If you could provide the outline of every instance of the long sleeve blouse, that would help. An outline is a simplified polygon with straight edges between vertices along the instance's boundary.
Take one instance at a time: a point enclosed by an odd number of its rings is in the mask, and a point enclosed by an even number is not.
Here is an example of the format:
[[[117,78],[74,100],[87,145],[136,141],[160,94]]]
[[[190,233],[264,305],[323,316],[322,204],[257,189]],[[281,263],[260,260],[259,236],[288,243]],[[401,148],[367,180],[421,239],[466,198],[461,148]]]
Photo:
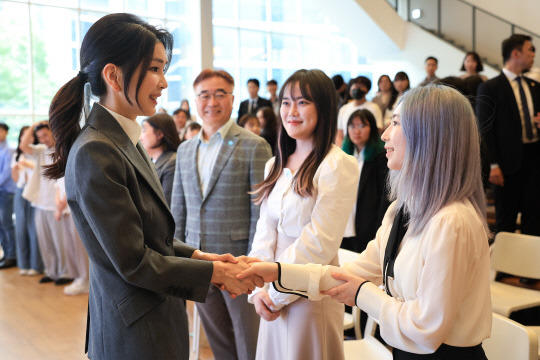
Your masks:
[[[318,168],[313,179],[313,196],[303,197],[294,192],[293,174],[286,167],[268,198],[263,201],[250,256],[256,257],[264,261],[277,261],[285,263],[303,264],[312,263],[338,265],[337,252],[340,246],[348,217],[355,202],[360,169],[355,158],[346,154],[338,147],[333,146]],[[278,309],[296,300],[299,296],[277,292],[274,288],[266,287],[261,290],[268,291],[270,297]],[[274,161],[274,157],[267,162],[265,173],[267,175]],[[262,289],[257,289],[250,295],[249,300],[257,293]]]
[[[395,203],[391,205],[374,240],[369,243],[366,250],[357,257],[355,261],[347,263],[341,268],[320,265],[298,266],[286,264],[280,264],[280,280],[274,284],[279,289],[294,289],[296,293],[315,299],[321,298],[320,290],[326,290],[341,283],[331,277],[331,273],[338,271],[362,277],[370,281],[362,286],[356,298],[356,304],[379,322],[381,335],[385,341],[394,347],[417,354],[433,353],[442,343],[453,346],[463,347],[478,345],[491,334],[491,307],[489,269],[489,252],[487,235],[480,218],[471,203],[466,200],[447,205],[432,218],[423,231],[413,236],[406,234],[400,246],[394,267],[394,279],[389,280],[388,285],[392,296],[387,295],[380,287],[384,281],[382,269],[386,245],[393,223]]]

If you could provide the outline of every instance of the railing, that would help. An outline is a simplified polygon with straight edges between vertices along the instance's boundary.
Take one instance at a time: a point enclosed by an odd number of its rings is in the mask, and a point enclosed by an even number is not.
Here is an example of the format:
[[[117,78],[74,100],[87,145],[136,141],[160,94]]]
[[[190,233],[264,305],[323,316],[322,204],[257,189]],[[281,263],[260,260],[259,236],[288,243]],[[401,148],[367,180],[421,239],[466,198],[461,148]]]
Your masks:
[[[476,51],[487,64],[500,69],[502,65],[501,44],[502,40],[515,33],[521,33],[529,35],[533,38],[533,43],[540,47],[540,36],[534,32],[512,23],[494,14],[461,0],[386,0],[402,17],[430,32],[447,42],[465,51]],[[540,56],[534,65],[540,67]]]

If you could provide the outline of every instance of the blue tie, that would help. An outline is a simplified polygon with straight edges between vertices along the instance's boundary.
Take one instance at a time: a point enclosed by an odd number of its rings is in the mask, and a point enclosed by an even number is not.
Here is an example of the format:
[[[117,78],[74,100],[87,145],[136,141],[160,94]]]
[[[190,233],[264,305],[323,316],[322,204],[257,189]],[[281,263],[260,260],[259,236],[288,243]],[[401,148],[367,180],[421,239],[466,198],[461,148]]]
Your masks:
[[[516,80],[519,86],[519,90],[523,112],[525,127],[526,136],[529,140],[533,138],[533,133],[530,114],[527,99],[521,81],[521,77],[519,76],[514,80]]]

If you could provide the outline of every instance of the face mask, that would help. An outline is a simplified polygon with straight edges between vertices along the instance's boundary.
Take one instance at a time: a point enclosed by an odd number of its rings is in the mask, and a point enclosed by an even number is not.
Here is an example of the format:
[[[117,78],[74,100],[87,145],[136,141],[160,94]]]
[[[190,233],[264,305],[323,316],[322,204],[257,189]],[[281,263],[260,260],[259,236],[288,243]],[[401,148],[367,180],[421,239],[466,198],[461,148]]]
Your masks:
[[[365,96],[366,92],[360,89],[354,89],[352,92],[352,98],[356,100],[361,99]]]

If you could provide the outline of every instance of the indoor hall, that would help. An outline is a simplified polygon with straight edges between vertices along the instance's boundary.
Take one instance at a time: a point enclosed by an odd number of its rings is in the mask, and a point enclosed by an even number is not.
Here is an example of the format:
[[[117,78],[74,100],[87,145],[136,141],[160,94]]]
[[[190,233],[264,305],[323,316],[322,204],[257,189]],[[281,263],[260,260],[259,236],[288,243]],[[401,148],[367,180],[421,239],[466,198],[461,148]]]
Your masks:
[[[400,71],[407,73],[410,87],[414,88],[426,78],[427,58],[434,56],[437,60],[436,77],[466,77],[465,61],[470,51],[478,53],[483,64],[482,76],[491,79],[498,76],[503,66],[500,50],[502,40],[514,33],[530,35],[532,44],[538,47],[540,30],[533,15],[539,11],[538,4],[530,0],[515,1],[511,6],[506,1],[460,0],[431,1],[423,0],[390,0],[364,1],[342,0],[335,2],[299,0],[291,1],[267,0],[249,1],[245,0],[155,1],[91,0],[33,1],[0,0],[2,66],[0,105],[0,123],[8,124],[7,145],[15,149],[21,128],[48,118],[49,105],[55,92],[78,73],[81,42],[90,27],[100,18],[108,13],[125,12],[133,13],[154,25],[161,25],[173,34],[172,62],[166,75],[168,86],[158,100],[157,108],[172,114],[186,100],[191,106],[191,117],[194,123],[203,123],[203,117],[196,110],[197,94],[191,85],[203,68],[225,69],[235,80],[233,108],[231,118],[237,121],[242,102],[250,98],[249,80],[256,79],[260,82],[259,97],[271,100],[273,94],[267,84],[271,80],[276,80],[278,93],[283,83],[299,68],[321,68],[329,78],[340,74],[345,83],[364,76],[372,83],[364,96],[367,101],[383,95],[379,80],[386,74],[392,83]],[[14,359],[47,358],[83,358],[88,295],[66,296],[61,285],[37,284],[41,277],[20,275],[18,267],[0,270],[0,334],[0,350],[0,358]],[[537,281],[538,277],[528,262],[517,268],[514,262],[492,264],[492,269],[511,276],[498,276],[491,290],[504,297],[498,302],[493,300],[493,312],[513,319],[525,325],[521,330],[532,340],[519,348],[534,347],[534,331],[538,331]],[[205,337],[201,334],[200,359],[214,358]],[[496,221],[494,196],[492,192],[488,205],[488,223],[494,227]],[[536,257],[540,256],[530,239],[516,239]],[[538,79],[540,60],[536,59],[527,77]],[[193,304],[188,302],[191,343],[195,334],[192,328]],[[391,111],[383,107],[382,112],[391,117]],[[354,327],[354,322],[349,317],[348,326]],[[97,100],[87,97],[88,105]],[[521,223],[519,219],[516,227],[519,234]],[[509,284],[514,287],[502,287],[499,283]],[[526,255],[515,253],[514,257],[521,258]],[[533,127],[534,140],[539,135]]]

